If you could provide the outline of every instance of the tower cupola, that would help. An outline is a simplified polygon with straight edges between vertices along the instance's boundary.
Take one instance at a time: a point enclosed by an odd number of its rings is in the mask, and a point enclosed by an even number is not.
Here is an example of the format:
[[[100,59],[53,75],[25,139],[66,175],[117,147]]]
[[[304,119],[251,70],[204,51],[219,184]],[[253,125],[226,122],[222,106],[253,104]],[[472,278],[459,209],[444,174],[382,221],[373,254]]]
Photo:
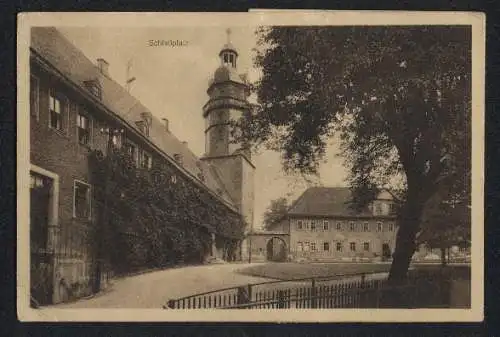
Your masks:
[[[221,65],[229,67],[236,69],[237,67],[237,60],[238,54],[235,47],[233,45],[231,41],[231,29],[228,28],[226,31],[227,37],[227,41],[222,48],[219,54],[219,56],[221,60]]]

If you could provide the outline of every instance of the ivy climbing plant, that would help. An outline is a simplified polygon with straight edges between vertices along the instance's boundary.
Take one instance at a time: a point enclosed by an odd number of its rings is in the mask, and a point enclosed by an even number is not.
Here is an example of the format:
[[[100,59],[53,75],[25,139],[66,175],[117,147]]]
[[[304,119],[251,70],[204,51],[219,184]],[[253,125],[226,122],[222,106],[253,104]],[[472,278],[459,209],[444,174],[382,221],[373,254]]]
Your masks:
[[[210,251],[212,242],[211,237],[213,232],[223,244],[226,258],[235,259],[238,241],[242,239],[245,225],[241,215],[229,207],[199,184],[186,177],[173,165],[157,160],[151,169],[138,168],[130,156],[124,151],[114,148],[106,156],[100,151],[95,151],[90,154],[89,161],[96,213],[96,228],[94,238],[97,244],[99,258],[109,265],[115,274],[124,274],[143,269],[198,263],[202,263]]]

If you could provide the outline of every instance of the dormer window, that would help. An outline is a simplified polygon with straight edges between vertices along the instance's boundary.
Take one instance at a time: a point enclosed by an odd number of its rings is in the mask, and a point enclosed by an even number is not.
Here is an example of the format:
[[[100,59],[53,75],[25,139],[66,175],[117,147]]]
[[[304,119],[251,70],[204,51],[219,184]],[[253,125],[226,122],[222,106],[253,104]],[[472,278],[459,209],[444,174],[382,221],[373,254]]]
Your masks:
[[[149,128],[148,124],[144,121],[137,121],[136,124],[140,131],[147,137],[149,137]]]
[[[96,85],[92,85],[91,87],[91,91],[93,95],[99,98],[101,98],[101,91],[100,87]]]
[[[145,136],[148,137],[150,136],[150,129],[152,122],[152,116],[150,112],[144,112],[140,114],[141,118],[141,119],[136,122],[136,125]]]
[[[182,155],[178,153],[177,153],[175,154],[174,155],[174,160],[180,164],[182,165]]]
[[[85,85],[92,95],[99,99],[103,98],[102,97],[102,89],[99,81],[97,80],[91,80],[85,82]]]

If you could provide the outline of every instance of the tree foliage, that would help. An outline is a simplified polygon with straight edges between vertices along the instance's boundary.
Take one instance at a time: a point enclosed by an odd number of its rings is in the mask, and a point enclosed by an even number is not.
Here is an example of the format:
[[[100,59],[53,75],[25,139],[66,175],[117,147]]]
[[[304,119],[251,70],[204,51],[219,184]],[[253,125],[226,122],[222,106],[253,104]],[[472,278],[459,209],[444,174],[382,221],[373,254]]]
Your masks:
[[[282,197],[271,201],[269,206],[263,215],[264,219],[264,229],[269,230],[285,215],[288,209],[288,202],[286,198]]]
[[[236,242],[242,238],[244,223],[240,215],[223,204],[203,188],[186,178],[171,166],[156,161],[152,169],[137,168],[130,157],[125,152],[115,149],[106,157],[99,151],[92,152],[89,159],[97,207],[97,232],[93,239],[97,243],[104,243],[105,247],[100,258],[105,260],[117,274],[143,269],[191,263],[201,263],[209,251],[211,243],[211,233],[216,233],[218,237],[223,239],[228,257],[235,254]]]
[[[422,227],[418,237],[418,242],[423,243],[434,248],[446,249],[453,245],[464,245],[471,239],[471,211],[470,206],[465,200],[459,199],[450,199],[448,195],[443,195],[443,193],[436,193],[427,203],[422,216]]]
[[[355,203],[366,204],[376,194],[372,191],[385,187],[394,188],[395,182],[399,182],[396,194],[402,198],[398,218],[399,230],[390,279],[404,279],[412,255],[424,205],[443,185],[449,186],[449,191],[469,193],[470,152],[471,78],[471,27],[429,26],[395,27],[366,27],[264,27],[259,30],[259,49],[254,63],[262,70],[262,78],[253,85],[258,101],[254,111],[244,116],[238,123],[248,130],[243,136],[255,146],[263,145],[281,152],[286,170],[297,170],[303,173],[316,173],[320,161],[324,156],[328,138],[334,134],[339,135],[346,165],[350,171],[349,184],[354,189]]]

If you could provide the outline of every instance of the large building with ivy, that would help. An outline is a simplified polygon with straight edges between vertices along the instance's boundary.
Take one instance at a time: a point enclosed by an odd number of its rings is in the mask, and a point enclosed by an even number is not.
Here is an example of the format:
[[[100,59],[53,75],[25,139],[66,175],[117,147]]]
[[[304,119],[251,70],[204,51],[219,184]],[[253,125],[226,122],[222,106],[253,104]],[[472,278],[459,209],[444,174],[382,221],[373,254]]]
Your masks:
[[[231,143],[232,127],[230,121],[249,110],[247,81],[237,73],[238,53],[229,41],[220,50],[220,63],[207,90],[208,100],[199,113],[206,121],[206,154],[201,158],[194,155],[186,143],[178,139],[170,130],[168,120],[150,110],[111,77],[108,71],[109,64],[102,58],[92,62],[54,27],[32,28],[30,50],[30,223],[30,261],[31,298],[40,304],[57,303],[84,296],[102,289],[112,275],[177,265],[206,263],[212,260],[239,260],[247,254],[241,243],[245,232],[253,221],[253,183],[254,167],[248,147]]]

